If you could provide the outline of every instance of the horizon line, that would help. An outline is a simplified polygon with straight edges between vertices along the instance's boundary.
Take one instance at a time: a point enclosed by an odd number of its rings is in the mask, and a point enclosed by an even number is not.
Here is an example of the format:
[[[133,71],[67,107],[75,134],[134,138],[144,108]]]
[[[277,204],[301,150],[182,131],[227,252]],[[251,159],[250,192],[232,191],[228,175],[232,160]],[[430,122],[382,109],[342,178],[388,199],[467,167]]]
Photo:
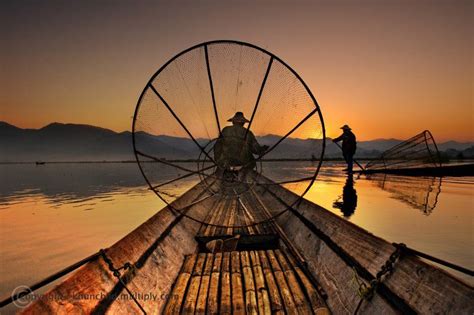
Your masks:
[[[4,123],[19,129],[26,130],[40,130],[52,125],[56,124],[61,125],[68,125],[81,126],[92,127],[109,131],[111,131],[117,134],[128,132],[132,133],[132,131],[130,130],[117,131],[113,129],[100,126],[83,123],[79,123],[63,122],[54,121],[44,125],[43,127],[35,128],[24,127],[20,127],[12,123],[8,122],[4,120],[0,120],[0,123]],[[376,138],[368,140],[363,139],[357,141],[360,142],[379,141],[383,140],[387,141],[389,140],[404,141],[408,139],[399,139],[391,137],[386,138]],[[450,142],[452,141],[460,143],[474,143],[474,139],[468,140],[462,140],[450,139],[439,142],[440,143]],[[157,135],[149,134],[155,136],[166,136],[173,137],[177,138],[190,139],[189,137],[181,137],[170,135],[165,134]],[[320,140],[323,138],[297,138],[287,137],[291,139],[310,140]],[[257,137],[276,136],[281,136],[283,135],[271,134],[267,134],[265,135],[256,135]],[[195,139],[204,139],[209,140],[209,138],[199,137]],[[333,139],[332,137],[326,136],[326,139]]]

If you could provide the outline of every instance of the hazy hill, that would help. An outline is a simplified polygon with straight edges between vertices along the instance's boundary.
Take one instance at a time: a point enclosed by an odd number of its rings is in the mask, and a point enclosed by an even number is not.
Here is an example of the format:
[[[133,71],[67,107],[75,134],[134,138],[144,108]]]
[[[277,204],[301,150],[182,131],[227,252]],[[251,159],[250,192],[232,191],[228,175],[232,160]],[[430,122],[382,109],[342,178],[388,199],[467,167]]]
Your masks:
[[[119,133],[103,128],[87,125],[53,123],[39,129],[21,129],[5,122],[0,122],[0,162],[60,161],[91,161],[114,160],[134,160],[132,140],[132,134],[128,131]],[[196,159],[199,155],[199,149],[190,139],[167,136],[155,136],[141,132],[137,134],[137,149],[143,152],[160,158],[173,159]],[[301,139],[289,138],[284,141],[266,157],[271,158],[311,158],[312,153],[318,157],[321,140],[313,139]],[[363,141],[358,143],[357,157],[374,157],[401,141],[396,139],[379,139],[371,141]],[[474,143],[461,143],[453,141],[438,144],[440,150],[448,151],[450,156],[455,156],[462,152],[466,151],[465,156],[472,154]],[[340,150],[329,138],[326,144],[326,157],[341,157]],[[281,138],[275,135],[269,135],[257,138],[261,144],[272,145]],[[209,141],[206,139],[198,139],[199,143],[204,146]]]

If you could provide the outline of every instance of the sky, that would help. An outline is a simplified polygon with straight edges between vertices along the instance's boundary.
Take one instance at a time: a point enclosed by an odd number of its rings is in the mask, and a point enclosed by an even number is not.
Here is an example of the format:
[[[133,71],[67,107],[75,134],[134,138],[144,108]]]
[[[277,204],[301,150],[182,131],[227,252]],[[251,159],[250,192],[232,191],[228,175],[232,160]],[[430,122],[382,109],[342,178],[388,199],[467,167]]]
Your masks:
[[[132,118],[138,98],[149,79],[164,63],[182,50],[204,41],[219,39],[231,39],[249,42],[266,49],[278,56],[300,74],[318,100],[329,138],[339,136],[341,125],[349,123],[359,140],[383,138],[408,138],[428,128],[437,140],[474,141],[474,107],[473,24],[474,10],[472,1],[390,1],[269,1],[46,1],[1,1],[0,23],[1,43],[0,120],[25,128],[40,128],[52,122],[91,124],[118,131],[131,130]]]

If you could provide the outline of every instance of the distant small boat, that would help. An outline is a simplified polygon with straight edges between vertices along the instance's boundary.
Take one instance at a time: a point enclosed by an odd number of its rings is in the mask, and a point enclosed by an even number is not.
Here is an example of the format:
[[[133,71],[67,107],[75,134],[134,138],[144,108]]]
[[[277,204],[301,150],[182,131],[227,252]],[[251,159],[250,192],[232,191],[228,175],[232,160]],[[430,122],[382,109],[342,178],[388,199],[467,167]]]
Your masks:
[[[36,161],[36,165],[43,165],[46,163],[41,161]]]
[[[448,165],[444,164],[438,167],[422,167],[410,168],[388,169],[368,169],[360,171],[356,171],[356,173],[369,174],[381,173],[397,175],[410,176],[474,176],[474,164],[466,164]]]
[[[297,208],[290,207],[285,213],[261,223],[257,220],[282,205],[292,204],[298,196],[281,186],[262,178],[263,182],[246,193],[228,199],[218,195],[209,195],[205,184],[201,182],[122,239],[105,251],[109,261],[98,256],[81,268],[24,310],[22,314],[59,313],[95,314],[110,313],[217,314],[350,314],[359,309],[361,314],[424,314],[433,313],[471,314],[474,310],[474,288],[450,274],[410,254],[403,254],[392,264],[393,270],[378,286],[372,299],[362,301],[355,283],[368,285],[399,248],[307,200],[303,199]],[[230,239],[237,238],[238,244],[227,251],[216,251],[205,246],[209,241]],[[129,263],[132,267],[122,271],[121,280],[127,286],[126,290],[109,269],[111,261],[116,269]],[[242,213],[240,219],[247,224],[239,227],[228,225],[236,212]],[[208,218],[207,224],[198,222],[186,215],[197,212]],[[127,297],[127,288],[136,298],[138,303]]]
[[[360,171],[356,171],[356,173],[372,174],[379,173],[409,176],[474,176],[474,164],[459,164],[451,165],[442,163],[442,159],[436,143],[433,136],[429,130],[424,131],[407,140],[396,145],[385,151],[376,159],[371,161]]]

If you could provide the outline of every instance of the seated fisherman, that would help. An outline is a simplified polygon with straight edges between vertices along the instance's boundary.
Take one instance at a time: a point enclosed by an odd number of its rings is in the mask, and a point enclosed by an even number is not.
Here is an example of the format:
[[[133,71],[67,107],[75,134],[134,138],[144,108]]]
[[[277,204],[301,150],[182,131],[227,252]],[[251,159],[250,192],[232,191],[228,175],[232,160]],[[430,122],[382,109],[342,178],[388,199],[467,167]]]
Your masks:
[[[232,170],[236,170],[240,171],[240,180],[244,180],[247,173],[256,167],[256,163],[254,155],[261,155],[269,148],[266,145],[262,146],[258,143],[253,133],[245,128],[244,124],[249,122],[244,116],[242,112],[236,112],[234,116],[227,121],[232,122],[232,126],[228,126],[223,129],[220,136],[217,140],[214,146],[214,158],[221,172]]]

